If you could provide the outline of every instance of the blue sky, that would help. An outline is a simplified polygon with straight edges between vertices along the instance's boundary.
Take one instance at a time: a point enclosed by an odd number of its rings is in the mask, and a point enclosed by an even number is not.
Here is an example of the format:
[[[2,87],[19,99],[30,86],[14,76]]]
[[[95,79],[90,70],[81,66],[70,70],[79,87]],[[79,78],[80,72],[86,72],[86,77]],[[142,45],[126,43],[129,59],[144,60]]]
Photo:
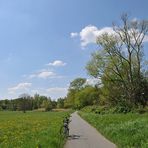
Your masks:
[[[85,77],[89,79],[85,69],[85,65],[90,58],[90,53],[96,50],[98,48],[94,43],[94,36],[90,33],[94,32],[98,32],[103,29],[110,29],[113,21],[118,22],[122,13],[127,11],[132,19],[148,19],[148,0],[119,0],[121,1],[113,0],[12,0],[0,0],[0,65],[1,69],[0,76],[0,99],[9,99],[18,97],[22,93],[28,93],[32,95],[36,92],[42,95],[50,96],[55,99],[61,96],[65,96],[66,94],[69,83],[75,78],[80,77]],[[148,57],[148,52],[146,49],[148,46],[145,42],[145,47],[146,57]]]

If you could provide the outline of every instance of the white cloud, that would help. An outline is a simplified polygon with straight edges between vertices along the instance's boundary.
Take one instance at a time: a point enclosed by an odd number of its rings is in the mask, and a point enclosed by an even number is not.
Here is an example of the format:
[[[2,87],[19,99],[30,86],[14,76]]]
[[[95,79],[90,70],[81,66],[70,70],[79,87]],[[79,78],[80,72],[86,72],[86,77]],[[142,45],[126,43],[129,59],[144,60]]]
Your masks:
[[[9,93],[13,93],[18,90],[25,90],[29,88],[30,86],[31,88],[32,83],[28,83],[26,82],[24,83],[20,83],[17,85],[13,87],[9,88],[8,89]]]
[[[49,88],[45,90],[48,92],[57,92],[55,93],[60,92],[67,91],[67,88],[63,87],[52,87],[54,88]]]
[[[105,27],[99,30],[96,26],[88,25],[90,26],[87,26],[81,30],[80,34],[81,42],[81,46],[84,47],[91,43],[96,43],[96,38],[101,35],[105,33],[111,34],[115,34],[115,31],[114,33],[113,28],[109,27]]]
[[[36,95],[36,93],[42,96],[49,96],[47,92],[46,93],[46,88],[37,88],[30,91],[30,92],[32,95],[33,97],[35,93]]]
[[[80,34],[81,42],[81,46],[84,47],[90,43],[95,43],[96,41],[96,32],[98,31],[97,27],[93,26],[87,26],[81,30]]]
[[[76,32],[73,32],[70,34],[71,38],[74,38],[80,35]]]
[[[63,76],[57,75],[54,71],[53,73],[53,69],[51,69],[51,67],[50,68],[49,70],[49,68],[43,69],[40,70],[33,73],[28,76],[25,75],[25,77],[30,78],[28,79],[36,78],[40,78],[44,79],[49,78],[63,78]],[[46,66],[49,66],[58,67],[64,66],[68,63],[66,63],[60,60],[56,60],[51,63],[46,64]]]
[[[105,33],[111,34],[115,34],[115,32],[114,32],[112,27],[105,27],[101,29],[99,29],[95,26],[91,25],[89,25],[85,27],[79,32],[81,33],[71,33],[71,37],[73,37],[71,38],[79,36],[81,41],[81,47],[83,48],[87,46],[87,45],[92,43],[96,43],[96,38],[101,35]]]
[[[64,66],[67,64],[60,60],[56,60],[51,63],[47,64],[49,66],[53,66],[57,67]]]
[[[79,35],[81,42],[81,47],[84,48],[89,44],[94,43],[96,43],[96,38],[100,36],[105,33],[108,33],[110,35],[117,35],[115,31],[114,31],[112,27],[106,27],[99,29],[95,26],[91,25],[89,25],[87,26],[82,29],[78,35],[73,34],[75,37]],[[143,41],[146,42],[148,42],[148,35],[146,35]],[[135,18],[131,21],[136,21],[137,19]],[[71,36],[72,38],[72,33],[71,32]],[[129,32],[130,34],[130,31]]]
[[[37,77],[46,79],[46,78],[55,76],[56,74],[53,72],[49,71],[45,71],[40,73],[37,75]]]
[[[31,90],[31,94],[34,95],[36,93],[41,94],[39,95],[44,95],[50,97],[55,100],[56,99],[60,98],[61,97],[65,97],[67,95],[68,89],[67,87],[51,87],[47,88],[39,88]]]
[[[60,97],[65,97],[68,91],[68,88],[64,87],[52,87],[54,88],[50,88],[46,89],[46,91],[51,98],[56,99]]]
[[[54,72],[46,70],[42,71],[34,74],[31,74],[29,77],[30,79],[35,78],[42,78],[43,79],[56,77],[56,74]]]

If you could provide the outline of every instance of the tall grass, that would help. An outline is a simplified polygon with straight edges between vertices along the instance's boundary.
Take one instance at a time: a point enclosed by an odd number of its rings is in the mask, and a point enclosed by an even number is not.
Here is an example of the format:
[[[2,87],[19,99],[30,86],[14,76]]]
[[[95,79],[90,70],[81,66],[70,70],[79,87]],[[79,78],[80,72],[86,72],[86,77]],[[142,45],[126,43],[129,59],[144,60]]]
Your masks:
[[[67,112],[28,112],[24,114],[25,113],[19,112],[0,112],[0,148],[62,148],[64,144],[64,140],[61,136],[59,132],[61,126],[63,121],[63,119],[67,114]]]
[[[143,115],[137,114],[131,114],[133,113],[125,114],[112,114],[100,115],[93,113],[88,113],[80,112],[80,115],[85,119],[97,129],[104,135],[113,142],[119,147],[124,148],[148,148],[148,114],[141,114]]]

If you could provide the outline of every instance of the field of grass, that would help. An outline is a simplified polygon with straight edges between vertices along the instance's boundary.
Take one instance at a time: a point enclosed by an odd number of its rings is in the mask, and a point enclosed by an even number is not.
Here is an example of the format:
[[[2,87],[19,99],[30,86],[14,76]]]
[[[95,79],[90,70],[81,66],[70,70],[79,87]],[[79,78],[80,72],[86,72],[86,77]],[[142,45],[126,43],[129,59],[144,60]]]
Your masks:
[[[146,114],[139,115],[141,114],[131,114],[133,113],[125,114],[112,114],[100,115],[93,113],[88,113],[80,112],[80,115],[85,119],[92,125],[101,133],[110,140],[118,146],[116,147],[127,148],[148,148],[148,116],[147,112]]]
[[[63,121],[63,118],[69,113],[67,112],[29,112],[25,113],[19,112],[0,112],[0,148],[62,148],[65,141],[64,140],[60,135],[59,131]]]

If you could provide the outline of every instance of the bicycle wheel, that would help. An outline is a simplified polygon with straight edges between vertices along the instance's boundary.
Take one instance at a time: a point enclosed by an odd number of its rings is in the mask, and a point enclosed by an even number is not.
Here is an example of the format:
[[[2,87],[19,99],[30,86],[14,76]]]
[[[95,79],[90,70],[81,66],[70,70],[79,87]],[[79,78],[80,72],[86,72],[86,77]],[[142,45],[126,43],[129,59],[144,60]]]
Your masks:
[[[69,129],[65,128],[67,127],[62,126],[60,129],[60,135],[64,137],[68,137],[69,135]]]
[[[64,133],[67,138],[69,135],[69,130],[66,126],[64,129]]]

